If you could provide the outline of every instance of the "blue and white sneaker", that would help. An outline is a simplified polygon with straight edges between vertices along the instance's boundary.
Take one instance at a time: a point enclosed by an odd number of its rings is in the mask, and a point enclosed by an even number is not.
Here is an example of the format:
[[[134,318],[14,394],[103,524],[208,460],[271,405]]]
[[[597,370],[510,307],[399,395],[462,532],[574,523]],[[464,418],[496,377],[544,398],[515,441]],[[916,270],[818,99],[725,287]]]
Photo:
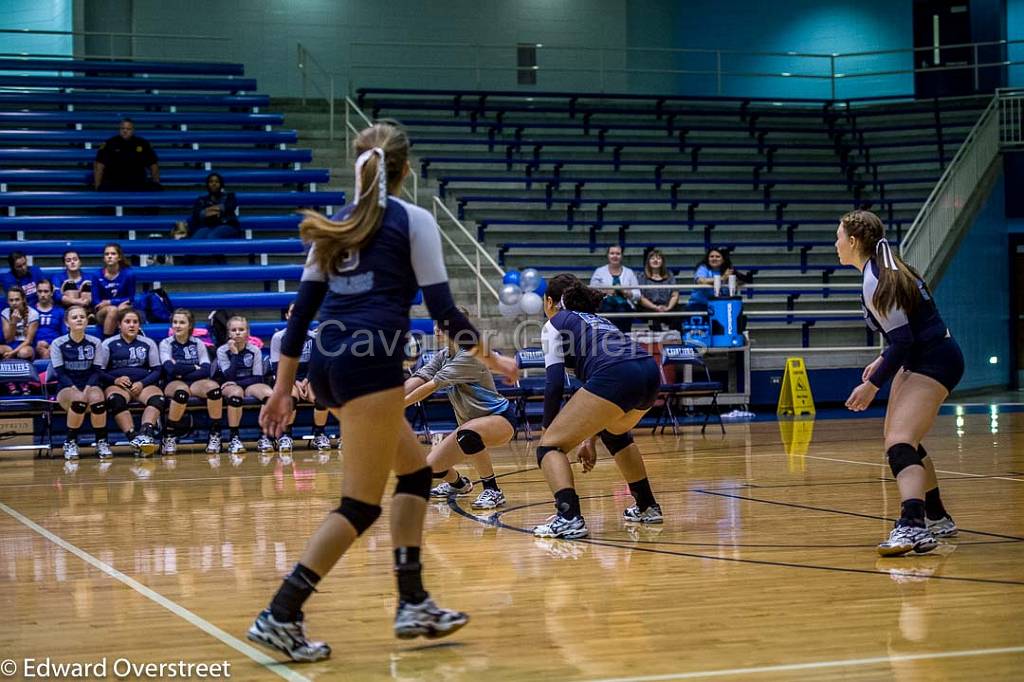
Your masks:
[[[928,552],[938,547],[938,542],[930,531],[926,528],[903,525],[897,523],[886,540],[878,545],[877,551],[882,557],[901,556],[912,551],[919,554]]]
[[[646,525],[657,524],[662,524],[664,520],[662,511],[659,504],[654,504],[641,512],[636,504],[624,510],[623,515],[623,520],[628,523],[637,523]]]
[[[566,519],[556,514],[547,519],[547,523],[534,527],[533,532],[534,536],[538,537],[551,538],[573,539],[584,538],[590,534],[582,515],[571,519]]]
[[[955,521],[947,515],[942,518],[936,520],[930,519],[926,519],[926,526],[935,538],[944,538],[957,536],[959,531]]]
[[[421,636],[431,639],[441,638],[453,633],[469,622],[469,616],[463,612],[440,608],[429,597],[419,604],[413,604],[406,602],[400,602],[396,614],[394,629],[396,636],[401,639],[410,639]]]
[[[265,609],[258,616],[248,631],[247,636],[249,640],[288,655],[293,661],[306,662],[313,662],[329,658],[332,649],[326,643],[307,639],[303,620],[284,624],[275,620],[269,609]]]

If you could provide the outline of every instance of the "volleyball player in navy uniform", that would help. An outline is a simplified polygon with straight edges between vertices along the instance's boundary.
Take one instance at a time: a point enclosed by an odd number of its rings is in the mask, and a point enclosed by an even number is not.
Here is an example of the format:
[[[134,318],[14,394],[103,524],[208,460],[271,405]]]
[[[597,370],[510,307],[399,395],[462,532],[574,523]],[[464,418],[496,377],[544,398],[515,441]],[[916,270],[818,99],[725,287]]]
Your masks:
[[[159,344],[160,358],[164,374],[164,396],[170,400],[161,448],[164,455],[175,454],[178,439],[187,429],[182,423],[190,397],[205,399],[210,423],[206,453],[217,454],[221,449],[221,435],[223,408],[221,388],[211,377],[212,373],[208,349],[204,343],[192,335],[194,328],[194,316],[189,309],[179,308],[173,311],[171,322],[173,335],[161,340]]]
[[[420,549],[424,517],[432,479],[422,449],[404,417],[403,361],[410,306],[418,287],[431,314],[462,347],[475,349],[487,367],[513,378],[516,373],[514,361],[488,354],[471,323],[456,309],[449,290],[438,228],[430,213],[395,197],[408,171],[408,137],[395,127],[380,122],[362,131],[356,139],[356,189],[353,203],[332,220],[308,212],[301,226],[302,237],[312,245],[285,338],[273,395],[261,412],[261,423],[276,436],[282,432],[292,410],[291,393],[299,357],[310,321],[319,309],[320,323],[310,365],[310,379],[317,396],[339,419],[345,439],[341,505],[328,515],[266,609],[258,617],[248,632],[249,639],[285,652],[294,660],[315,661],[331,655],[328,644],[307,640],[301,608],[321,579],[364,531],[381,515],[380,502],[391,470],[398,475],[389,515],[399,596],[394,631],[399,638],[447,636],[468,622],[467,614],[437,607],[424,589],[421,577]]]
[[[660,388],[660,372],[654,359],[608,320],[596,314],[604,294],[585,285],[570,273],[552,277],[545,292],[544,309],[548,320],[542,330],[542,345],[545,357],[546,381],[544,404],[544,431],[537,449],[537,459],[555,498],[556,514],[545,523],[534,528],[534,534],[539,537],[574,539],[587,536],[589,532],[581,512],[567,453],[580,444],[579,457],[585,472],[593,468],[596,458],[595,441],[599,437],[613,457],[635,500],[635,504],[624,511],[623,518],[628,523],[659,524],[663,522],[662,511],[652,492],[642,457],[630,431],[654,404]],[[574,370],[583,385],[562,408],[566,367]]]
[[[96,363],[101,340],[85,333],[88,322],[85,309],[80,306],[72,306],[66,310],[68,334],[55,338],[49,346],[51,374],[48,378],[57,382],[57,402],[67,413],[67,433],[63,446],[63,453],[66,459],[75,459],[79,457],[78,435],[87,411],[91,412],[90,418],[96,437],[97,454],[102,458],[113,456],[106,441],[106,406],[103,391],[99,386],[99,369]]]
[[[239,428],[242,417],[244,397],[253,397],[265,403],[271,394],[271,389],[266,382],[266,370],[261,349],[249,341],[250,333],[247,318],[236,316],[228,320],[228,341],[216,350],[216,377],[220,383],[223,397],[227,405],[227,415],[229,434],[228,452],[233,455],[244,453],[246,448],[239,435]],[[260,433],[257,443],[257,450],[261,453],[267,453],[273,450],[273,444],[264,430]]]
[[[278,440],[278,449],[282,452],[292,451],[293,445],[292,427],[300,401],[314,404],[313,419],[313,447],[322,452],[331,449],[331,438],[324,432],[328,416],[327,408],[318,401],[308,379],[308,367],[315,338],[315,331],[309,330],[303,344],[297,367],[295,383],[292,390],[293,408],[286,430]],[[281,346],[286,330],[278,330],[272,335],[269,358],[272,373],[276,376],[281,354]],[[285,320],[290,319],[295,305],[293,301],[287,308]]]
[[[150,339],[139,334],[141,323],[139,313],[130,307],[118,311],[119,334],[105,340],[100,347],[98,363],[101,381],[106,387],[105,392],[108,411],[128,439],[134,454],[153,455],[159,448],[155,435],[155,426],[166,405],[159,383],[162,371],[157,345]],[[133,399],[145,405],[141,421],[140,431],[136,433],[128,405]]]
[[[952,537],[959,531],[942,503],[934,467],[921,442],[930,431],[941,405],[963,376],[964,362],[960,348],[949,332],[924,281],[892,251],[886,240],[882,221],[870,211],[853,211],[843,216],[837,229],[836,246],[840,263],[856,267],[863,272],[862,304],[868,326],[882,333],[888,343],[885,351],[864,370],[861,383],[851,394],[846,404],[852,411],[862,411],[868,407],[881,387],[892,378],[892,382],[884,426],[884,435],[887,458],[900,492],[902,514],[887,539],[877,547],[881,556],[899,556],[909,552],[924,553],[937,547],[937,537]]]

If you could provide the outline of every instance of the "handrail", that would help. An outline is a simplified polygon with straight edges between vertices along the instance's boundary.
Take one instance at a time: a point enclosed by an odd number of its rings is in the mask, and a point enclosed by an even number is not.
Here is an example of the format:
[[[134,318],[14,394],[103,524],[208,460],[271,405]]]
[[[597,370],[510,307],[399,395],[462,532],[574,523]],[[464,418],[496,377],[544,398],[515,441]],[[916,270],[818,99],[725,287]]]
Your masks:
[[[329,73],[309,51],[303,46],[301,42],[297,42],[297,67],[301,73],[302,93],[301,102],[305,107],[307,100],[307,82],[311,83],[324,97],[328,105],[329,127],[329,140],[334,141],[335,109],[335,82],[333,74]],[[326,92],[308,73],[307,64],[317,68],[327,79],[327,87]]]
[[[473,234],[469,231],[437,196],[433,196],[432,200],[434,217],[440,234],[461,258],[476,278],[477,316],[482,315],[481,284],[491,293],[496,301],[501,302],[497,291],[484,274],[481,268],[481,255],[492,267],[500,279],[504,277],[505,271],[477,240]],[[441,227],[439,210],[440,209],[463,234],[474,247],[476,264],[474,265],[465,253]]]

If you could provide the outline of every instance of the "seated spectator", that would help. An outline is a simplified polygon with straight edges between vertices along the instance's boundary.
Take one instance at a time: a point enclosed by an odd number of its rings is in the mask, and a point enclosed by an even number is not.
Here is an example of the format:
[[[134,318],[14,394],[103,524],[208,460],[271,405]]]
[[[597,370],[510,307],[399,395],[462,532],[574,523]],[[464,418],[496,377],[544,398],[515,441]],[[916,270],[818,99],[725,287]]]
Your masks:
[[[678,305],[679,294],[677,290],[664,288],[646,289],[642,285],[663,285],[672,284],[675,279],[675,274],[668,270],[665,260],[660,250],[653,248],[646,253],[644,270],[639,277],[639,282],[641,289],[640,305],[642,309],[661,313],[674,311]],[[648,324],[653,331],[660,331],[664,329],[668,318],[662,317],[651,317]]]
[[[64,311],[62,307],[54,305],[54,288],[52,282],[44,279],[37,283],[38,302],[35,309],[38,314],[39,325],[35,340],[35,347],[36,357],[43,359],[50,359],[50,345],[57,338],[65,334]]]
[[[29,266],[27,256],[21,251],[12,251],[8,256],[9,268],[8,272],[0,274],[0,284],[5,292],[16,286],[22,290],[28,306],[33,306],[37,303],[36,282],[46,278],[38,266]]]
[[[0,359],[17,359],[32,360],[34,356],[34,341],[39,325],[39,315],[34,309],[28,306],[24,292],[19,286],[7,290],[7,306],[0,313],[2,319],[3,337],[3,342],[0,346]]]
[[[133,121],[129,118],[123,118],[120,124],[119,134],[110,138],[98,148],[94,165],[94,187],[100,191],[151,191],[160,189],[160,175],[157,156],[148,141],[135,135]]]
[[[234,193],[224,191],[223,178],[217,173],[210,173],[206,179],[207,194],[199,197],[194,202],[189,223],[189,237],[196,239],[228,239],[241,237],[241,230],[237,215],[237,201]]]
[[[91,292],[92,286],[91,278],[82,272],[79,254],[73,250],[67,250],[62,257],[65,265],[65,272],[62,280],[54,292],[54,300],[63,307],[82,306],[87,312],[91,310],[92,298]]]
[[[638,281],[634,272],[622,264],[623,249],[621,245],[611,245],[607,251],[608,264],[597,268],[591,278],[590,286],[601,290],[607,294],[600,307],[600,312],[631,312],[635,310],[635,303],[640,299],[640,291],[637,287]],[[609,319],[625,334],[630,331],[633,320],[628,317],[614,317]]]
[[[714,295],[713,285],[715,276],[721,276],[721,287],[727,291],[729,275],[738,275],[731,263],[727,249],[712,248],[707,253],[704,259],[699,263],[694,275],[694,283],[700,286],[693,290],[686,307],[691,310],[706,310],[708,302]],[[737,288],[741,279],[737,276]]]
[[[102,327],[104,338],[113,335],[118,327],[118,313],[130,309],[135,295],[135,276],[130,272],[129,263],[124,259],[123,251],[119,244],[111,243],[105,246],[103,255],[104,267],[92,278],[92,298],[95,304],[95,312],[98,322]]]

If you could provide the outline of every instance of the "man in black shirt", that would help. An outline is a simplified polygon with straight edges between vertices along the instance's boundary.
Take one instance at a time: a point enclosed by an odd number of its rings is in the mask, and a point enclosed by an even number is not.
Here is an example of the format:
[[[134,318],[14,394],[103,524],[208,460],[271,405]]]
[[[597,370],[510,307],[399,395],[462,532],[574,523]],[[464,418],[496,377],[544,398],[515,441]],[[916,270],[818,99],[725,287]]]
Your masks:
[[[121,121],[118,135],[110,138],[98,149],[94,166],[94,184],[99,191],[146,191],[159,190],[159,168],[156,154],[149,143],[144,138],[134,136],[134,125],[131,119],[126,118]],[[148,168],[150,175],[145,174]]]

